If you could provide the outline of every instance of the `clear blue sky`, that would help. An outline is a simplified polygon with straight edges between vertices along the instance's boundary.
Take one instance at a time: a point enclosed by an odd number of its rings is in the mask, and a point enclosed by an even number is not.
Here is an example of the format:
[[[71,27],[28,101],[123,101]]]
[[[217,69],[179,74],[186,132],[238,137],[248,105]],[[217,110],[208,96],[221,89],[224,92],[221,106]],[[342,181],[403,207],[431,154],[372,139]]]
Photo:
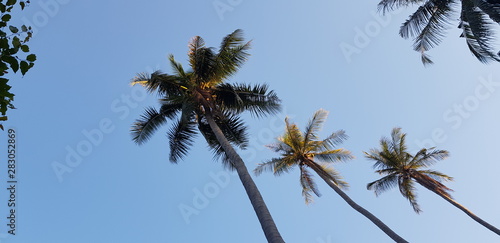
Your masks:
[[[381,17],[375,13],[377,1],[246,1],[242,0],[180,1],[117,1],[35,0],[22,14],[24,23],[33,25],[37,32],[29,45],[38,58],[35,67],[23,78],[17,76],[12,79],[16,110],[10,111],[6,128],[16,128],[18,153],[17,223],[16,236],[6,235],[7,190],[0,194],[0,243],[167,242],[265,242],[264,236],[241,184],[234,173],[225,171],[218,162],[213,161],[204,141],[199,137],[186,160],[176,165],[168,162],[167,126],[145,145],[138,147],[130,139],[129,128],[146,106],[157,106],[157,97],[147,95],[138,87],[132,88],[128,83],[135,73],[160,69],[168,72],[167,55],[171,53],[186,66],[187,44],[191,37],[201,35],[209,46],[217,47],[223,37],[236,29],[243,29],[248,40],[253,40],[250,59],[230,82],[267,83],[282,98],[283,114],[258,120],[248,117],[252,145],[241,153],[250,171],[259,163],[275,155],[264,147],[283,132],[283,119],[287,115],[302,127],[316,110],[321,108],[331,111],[322,135],[344,128],[350,138],[342,145],[357,157],[336,167],[350,184],[347,194],[410,242],[500,242],[497,236],[433,193],[418,186],[418,199],[424,212],[418,216],[396,189],[375,197],[374,193],[365,189],[367,183],[379,178],[361,152],[377,146],[380,138],[388,135],[393,127],[400,126],[408,135],[410,150],[433,146],[450,151],[451,157],[439,163],[433,168],[454,177],[455,181],[447,184],[458,201],[495,226],[500,227],[500,215],[498,139],[500,135],[500,64],[482,65],[471,55],[453,24],[448,36],[440,46],[429,53],[436,64],[425,69],[420,62],[419,55],[411,49],[411,41],[401,39],[397,34],[400,25],[412,11],[405,11]],[[283,237],[288,243],[391,242],[387,236],[364,217],[352,209],[316,176],[322,196],[309,205],[304,205],[297,170],[277,178],[267,173],[255,179]],[[72,170],[57,177],[53,165],[67,165]],[[0,142],[2,159],[6,159],[6,132],[2,132]],[[179,207],[194,207],[197,213],[184,218]],[[2,163],[0,184],[6,186],[6,164]]]

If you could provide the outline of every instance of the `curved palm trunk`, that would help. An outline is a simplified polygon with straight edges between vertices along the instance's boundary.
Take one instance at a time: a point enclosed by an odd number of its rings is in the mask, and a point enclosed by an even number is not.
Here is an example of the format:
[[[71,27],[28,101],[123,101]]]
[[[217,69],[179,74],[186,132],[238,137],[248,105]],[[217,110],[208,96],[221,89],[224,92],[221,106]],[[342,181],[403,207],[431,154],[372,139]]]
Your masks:
[[[336,185],[329,179],[329,177],[318,164],[312,161],[305,162],[305,164],[314,170],[328,185],[348,203],[351,207],[363,215],[371,221],[392,239],[396,242],[401,243],[409,243],[393,231],[379,219],[368,211],[356,203],[345,193]]]
[[[238,174],[239,177],[245,189],[258,218],[265,235],[268,242],[273,243],[285,243],[281,236],[267,207],[256,185],[250,175],[241,157],[236,152],[214,120],[212,114],[208,114],[211,112],[206,112],[206,119],[220,144],[231,161]]]
[[[474,220],[483,226],[492,231],[498,235],[500,235],[500,230],[492,225],[483,220],[479,217],[477,216],[465,207],[457,202],[455,200],[448,196],[431,189],[427,187],[425,183],[421,182],[419,178],[412,177],[419,183],[419,184],[425,187],[431,191],[435,193],[456,207],[465,213]]]

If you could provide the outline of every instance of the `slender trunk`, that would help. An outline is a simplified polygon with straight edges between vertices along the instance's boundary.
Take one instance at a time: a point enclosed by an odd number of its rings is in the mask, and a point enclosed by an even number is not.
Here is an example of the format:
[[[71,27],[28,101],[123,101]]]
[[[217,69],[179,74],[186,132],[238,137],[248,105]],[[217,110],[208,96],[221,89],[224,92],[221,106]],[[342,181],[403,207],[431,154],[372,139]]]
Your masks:
[[[397,234],[375,216],[365,209],[356,203],[334,183],[319,165],[312,161],[307,161],[306,165],[313,169],[329,186],[338,194],[354,209],[363,215],[371,221],[392,239],[396,242],[401,243],[409,243]]]
[[[231,161],[238,174],[239,177],[245,189],[258,218],[265,235],[268,242],[273,243],[285,243],[281,236],[267,207],[256,185],[250,175],[241,157],[237,153],[224,135],[221,129],[219,128],[210,112],[206,112],[206,119],[220,144]]]
[[[450,197],[446,195],[444,195],[433,190],[432,190],[426,186],[425,187],[425,183],[422,183],[419,178],[412,177],[419,183],[419,184],[423,186],[432,191],[453,205],[465,213],[474,220],[483,226],[492,231],[498,235],[500,235],[500,230],[494,226],[481,219],[481,218],[477,216],[465,207],[457,202],[453,199]]]

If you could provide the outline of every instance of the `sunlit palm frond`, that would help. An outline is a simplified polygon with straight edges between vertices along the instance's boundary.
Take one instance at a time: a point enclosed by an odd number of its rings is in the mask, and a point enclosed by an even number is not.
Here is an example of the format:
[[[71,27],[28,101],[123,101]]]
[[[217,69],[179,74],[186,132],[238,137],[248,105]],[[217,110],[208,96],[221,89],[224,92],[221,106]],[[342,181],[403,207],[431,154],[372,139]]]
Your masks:
[[[342,149],[338,149],[323,151],[314,153],[314,158],[317,159],[322,162],[344,162],[346,161],[354,158],[350,151],[340,148]]]
[[[141,145],[150,139],[154,132],[162,125],[166,122],[165,116],[152,107],[145,108],[144,114],[140,118],[136,120],[131,129],[131,132],[133,141],[140,145]]]
[[[285,173],[287,173],[293,170],[295,163],[291,162],[290,163],[290,158],[274,158],[266,162],[258,164],[258,166],[254,169],[254,173],[258,176],[259,175],[266,171],[271,172],[276,176],[279,176]]]
[[[378,196],[382,193],[397,186],[398,184],[398,174],[392,173],[382,177],[382,178],[367,184],[367,189],[369,190],[373,190],[376,196]]]
[[[318,134],[321,129],[323,124],[328,116],[328,112],[322,109],[316,111],[313,116],[309,121],[305,129],[304,136],[303,134],[304,140],[304,144],[307,146],[311,141],[315,141],[319,140],[318,135]]]
[[[349,186],[349,184],[343,180],[343,178],[337,170],[327,164],[322,163],[320,162],[316,162],[316,163],[328,177],[332,182],[340,188],[343,189],[347,189]]]
[[[301,132],[296,124],[290,123],[288,118],[289,117],[285,118],[285,133],[281,138],[284,143],[291,147],[294,152],[297,153],[303,153],[303,137]]]
[[[238,84],[236,85],[224,83],[219,85],[214,89],[214,94],[217,98],[216,103],[217,101],[223,110],[229,110],[237,113],[238,114],[244,111],[249,111],[251,115],[258,117],[276,114],[281,110],[280,100],[274,91],[268,89],[268,85],[254,85],[254,86],[243,84]]]
[[[320,152],[334,150],[334,148],[344,142],[348,137],[343,130],[339,130],[339,131],[334,132],[325,139],[320,141],[315,141],[309,142],[308,147],[310,151],[315,151],[319,153]]]
[[[302,187],[302,195],[304,196],[306,204],[308,204],[312,202],[313,201],[311,193],[311,191],[319,197],[321,196],[316,184],[313,179],[313,177],[307,169],[306,167],[302,166],[300,166],[300,183]]]

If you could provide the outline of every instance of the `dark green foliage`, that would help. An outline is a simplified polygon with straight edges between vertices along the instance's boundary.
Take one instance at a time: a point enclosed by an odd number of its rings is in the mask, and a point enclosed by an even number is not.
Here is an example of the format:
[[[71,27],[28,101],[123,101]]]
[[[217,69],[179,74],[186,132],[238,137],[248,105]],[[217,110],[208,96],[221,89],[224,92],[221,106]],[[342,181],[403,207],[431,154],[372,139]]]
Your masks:
[[[268,91],[267,85],[253,85],[224,83],[225,79],[234,74],[248,57],[249,42],[243,42],[242,30],[237,30],[224,38],[221,44],[221,49],[216,53],[213,48],[206,47],[202,37],[194,37],[190,42],[188,55],[191,70],[185,70],[170,54],[169,59],[174,74],[168,74],[157,71],[151,74],[139,74],[131,83],[136,84],[142,84],[149,92],[159,94],[161,105],[159,111],[153,108],[147,108],[143,116],[135,122],[131,130],[135,142],[139,144],[146,142],[159,127],[169,121],[174,122],[167,133],[170,149],[170,161],[176,163],[186,155],[193,143],[198,131],[202,134],[216,158],[221,159],[225,167],[232,168],[227,157],[208,122],[206,117],[210,115],[221,130],[231,145],[244,149],[248,142],[246,128],[238,115],[244,111],[249,111],[256,116],[262,116],[280,111],[280,101],[273,91]]]
[[[28,0],[22,1],[10,0],[0,2],[1,19],[0,26],[0,81],[0,112],[4,117],[8,109],[13,109],[15,108],[12,103],[14,96],[10,91],[11,86],[7,84],[9,79],[4,77],[11,70],[16,74],[19,70],[23,76],[33,67],[37,56],[29,53],[30,50],[28,45],[26,44],[32,36],[32,30],[30,26],[23,25],[19,28],[8,24],[12,17],[10,13],[18,2],[22,10],[31,2]]]
[[[413,5],[419,5],[419,7],[402,25],[399,33],[404,39],[411,38],[413,41],[413,49],[422,55],[421,59],[424,65],[433,63],[426,52],[439,45],[445,36],[447,30],[455,20],[454,14],[460,13],[458,28],[462,30],[460,37],[465,38],[467,46],[473,55],[481,62],[486,63],[493,61],[500,62],[500,57],[498,51],[494,49],[493,44],[495,37],[493,29],[498,26],[494,23],[500,23],[500,4],[498,1],[476,0],[382,0],[379,4],[379,9],[384,13],[391,10],[402,7],[407,7]]]

